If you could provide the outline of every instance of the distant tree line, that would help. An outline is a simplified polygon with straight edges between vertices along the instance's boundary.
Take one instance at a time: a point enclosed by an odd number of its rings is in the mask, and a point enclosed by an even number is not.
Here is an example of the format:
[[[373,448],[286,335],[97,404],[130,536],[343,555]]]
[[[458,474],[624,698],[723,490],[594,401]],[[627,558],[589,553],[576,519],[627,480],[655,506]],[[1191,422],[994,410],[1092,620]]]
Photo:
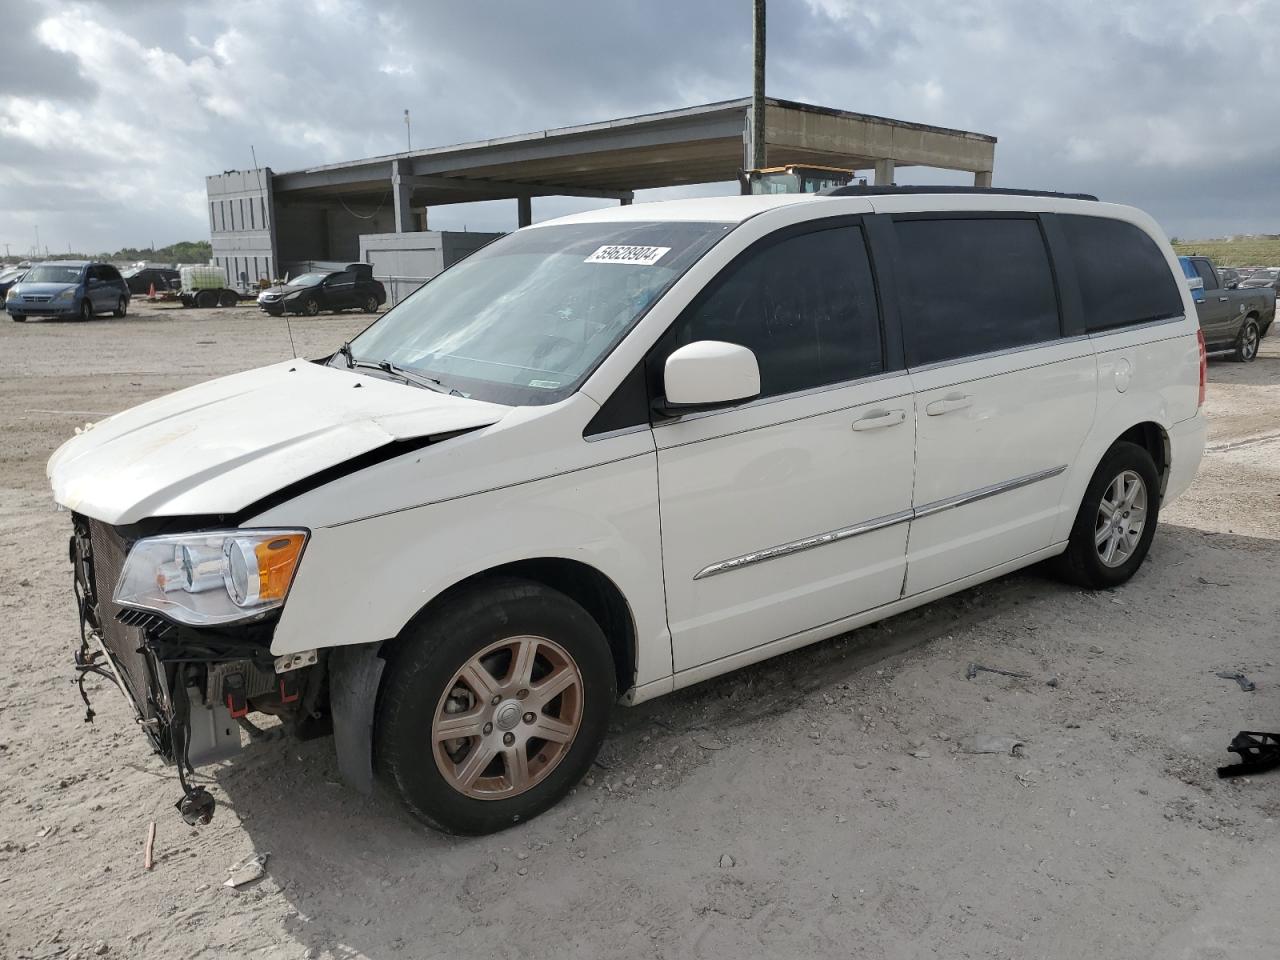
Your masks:
[[[127,262],[145,261],[199,264],[208,263],[213,255],[210,241],[183,241],[155,249],[126,247],[112,253],[106,252],[91,253],[50,251],[45,259],[100,260],[120,263]],[[12,255],[7,260],[15,262],[32,258],[25,255]]]

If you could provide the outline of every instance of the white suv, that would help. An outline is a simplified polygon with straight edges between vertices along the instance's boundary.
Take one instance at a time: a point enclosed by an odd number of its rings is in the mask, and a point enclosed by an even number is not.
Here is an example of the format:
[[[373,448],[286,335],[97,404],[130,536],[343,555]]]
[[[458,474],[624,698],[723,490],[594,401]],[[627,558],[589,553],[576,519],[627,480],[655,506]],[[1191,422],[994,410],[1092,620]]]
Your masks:
[[[1190,485],[1203,451],[1204,355],[1194,307],[1171,248],[1150,217],[1127,207],[1024,191],[843,191],[826,194],[688,200],[593,211],[518,230],[445,272],[328,358],[290,361],[205,383],[111,417],[64,444],[48,465],[57,501],[74,512],[72,548],[85,635],[81,669],[110,660],[155,747],[183,772],[241,747],[232,719],[252,710],[283,716],[302,735],[332,728],[343,776],[365,790],[379,772],[416,816],[447,831],[483,834],[535,815],[560,799],[592,763],[617,698],[632,704],[849,630],[1045,559],[1083,587],[1114,587],[1131,577],[1148,552],[1161,506]],[[188,819],[208,818],[213,799],[184,781]]]

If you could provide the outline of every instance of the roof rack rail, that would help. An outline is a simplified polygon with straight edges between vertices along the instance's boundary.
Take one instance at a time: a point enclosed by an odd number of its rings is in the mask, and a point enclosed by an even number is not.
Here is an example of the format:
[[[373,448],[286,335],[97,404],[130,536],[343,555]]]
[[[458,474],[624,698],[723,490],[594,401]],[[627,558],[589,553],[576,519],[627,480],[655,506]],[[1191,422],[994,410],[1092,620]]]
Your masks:
[[[855,184],[830,188],[817,192],[820,196],[881,196],[923,194],[1000,195],[1017,196],[1044,197],[1093,201],[1098,201],[1098,196],[1082,193],[1069,193],[1041,190],[995,187],[950,186],[928,185],[888,186],[871,186]]]

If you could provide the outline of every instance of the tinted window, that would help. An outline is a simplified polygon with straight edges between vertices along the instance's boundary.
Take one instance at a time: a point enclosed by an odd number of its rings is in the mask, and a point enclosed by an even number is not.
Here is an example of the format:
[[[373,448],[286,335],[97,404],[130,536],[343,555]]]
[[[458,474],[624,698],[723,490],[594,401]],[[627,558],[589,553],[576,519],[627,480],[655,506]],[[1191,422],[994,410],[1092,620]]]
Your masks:
[[[908,364],[915,366],[1028,345],[1058,338],[1060,329],[1055,287],[1048,257],[1038,222],[1031,219],[969,219],[906,220],[895,223],[900,253],[899,275],[903,297],[903,322]]]
[[[108,281],[117,281],[121,279],[119,272],[113,266],[107,265],[103,265],[98,268],[101,279]]]
[[[1213,269],[1209,261],[1201,259],[1195,259],[1191,261],[1198,275],[1203,279],[1206,290],[1210,290],[1217,289],[1219,285]]]
[[[1141,229],[1125,221],[1074,215],[1061,215],[1059,219],[1073,256],[1087,330],[1094,331],[1183,315],[1184,309],[1180,291],[1163,253],[1152,239]]]
[[[846,381],[882,371],[882,361],[878,309],[865,242],[859,227],[840,227],[791,237],[767,246],[736,262],[716,280],[708,296],[682,315],[662,356],[685,344],[701,340],[718,340],[747,346],[756,354],[761,376],[761,396],[776,395]]]

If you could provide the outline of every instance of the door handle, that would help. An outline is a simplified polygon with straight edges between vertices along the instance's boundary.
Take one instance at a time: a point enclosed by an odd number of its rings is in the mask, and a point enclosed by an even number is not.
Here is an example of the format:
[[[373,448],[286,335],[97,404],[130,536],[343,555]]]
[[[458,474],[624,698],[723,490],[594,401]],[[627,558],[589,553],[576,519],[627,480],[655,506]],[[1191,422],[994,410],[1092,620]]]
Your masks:
[[[1229,302],[1230,297],[1224,296],[1223,296],[1218,298],[1219,302]]]
[[[900,408],[886,411],[875,411],[860,418],[853,423],[852,429],[856,431],[864,431],[893,426],[903,423],[906,418],[906,412]]]
[[[958,393],[952,393],[943,398],[927,404],[925,409],[928,416],[936,416],[971,407],[973,400],[972,396]]]

